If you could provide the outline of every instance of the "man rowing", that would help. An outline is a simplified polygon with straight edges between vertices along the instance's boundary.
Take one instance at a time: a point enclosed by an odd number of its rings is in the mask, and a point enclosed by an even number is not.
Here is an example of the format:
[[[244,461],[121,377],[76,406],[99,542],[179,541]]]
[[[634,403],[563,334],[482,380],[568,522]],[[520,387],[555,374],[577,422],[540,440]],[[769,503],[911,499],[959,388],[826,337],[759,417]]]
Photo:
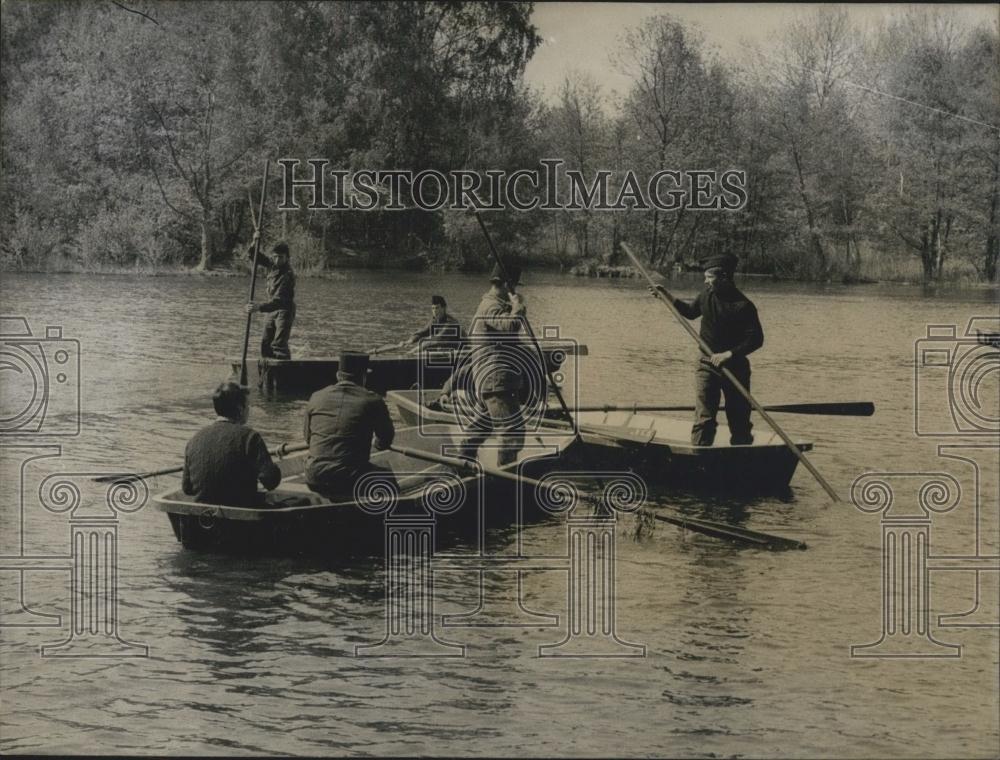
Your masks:
[[[520,267],[508,264],[505,275],[498,263],[490,274],[490,288],[483,296],[471,324],[468,352],[458,368],[442,389],[438,403],[445,407],[451,403],[451,394],[465,386],[471,386],[473,401],[473,418],[466,422],[459,456],[475,460],[479,448],[492,433],[500,437],[497,465],[501,467],[516,460],[524,440],[524,422],[521,411],[520,394],[523,384],[523,374],[517,368],[524,365],[523,353],[520,349],[519,334],[523,331],[526,308],[523,300],[514,290],[519,281]]]
[[[276,488],[281,480],[281,472],[274,463],[260,435],[247,425],[249,409],[246,389],[233,382],[224,382],[217,387],[213,395],[213,406],[218,416],[215,421],[197,432],[186,445],[182,481],[183,493],[193,496],[195,502],[240,507],[262,506],[263,500],[257,489],[258,480],[268,491]]]
[[[414,332],[403,345],[408,346],[414,346],[422,341],[424,346],[439,348],[457,348],[465,338],[466,334],[459,321],[448,313],[446,299],[440,295],[433,295],[431,299],[431,320],[422,328]]]
[[[258,254],[257,265],[268,269],[267,284],[267,293],[268,301],[260,304],[248,303],[246,307],[248,313],[261,312],[269,315],[265,323],[261,344],[261,356],[267,358],[290,359],[289,340],[296,313],[296,307],[294,298],[296,279],[290,263],[290,252],[287,243],[282,241],[275,244],[272,249],[273,259],[263,254]],[[253,241],[246,255],[253,261],[253,252],[258,235],[255,231]]]
[[[366,474],[380,472],[392,479],[391,471],[370,463],[370,456],[373,440],[377,449],[384,450],[391,446],[395,431],[384,399],[363,387],[370,357],[365,353],[346,351],[339,356],[337,383],[314,393],[307,404],[304,419],[304,437],[309,447],[309,464],[306,471],[307,485],[314,491],[331,500],[351,498],[355,484]]]
[[[696,372],[696,408],[691,440],[694,445],[709,446],[714,442],[717,426],[716,418],[719,408],[720,392],[725,396],[725,408],[732,446],[753,443],[750,403],[720,371],[724,365],[749,392],[751,372],[748,356],[763,345],[764,335],[755,306],[732,282],[738,259],[734,256],[725,254],[711,257],[704,262],[704,288],[691,303],[673,297],[661,286],[649,290],[654,296],[669,298],[679,313],[689,321],[701,317],[700,336],[712,351],[710,356],[700,356]]]

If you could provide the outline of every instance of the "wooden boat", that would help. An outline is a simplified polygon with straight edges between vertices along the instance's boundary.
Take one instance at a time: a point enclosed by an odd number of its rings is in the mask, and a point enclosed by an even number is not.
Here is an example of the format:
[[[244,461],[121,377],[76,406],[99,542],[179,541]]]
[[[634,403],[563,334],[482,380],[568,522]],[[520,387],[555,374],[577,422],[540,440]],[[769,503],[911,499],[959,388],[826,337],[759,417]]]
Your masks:
[[[304,452],[278,461],[283,480],[277,490],[261,494],[261,507],[235,507],[194,502],[178,488],[153,497],[153,506],[167,514],[177,539],[187,548],[239,548],[255,551],[263,549],[310,551],[374,550],[383,546],[387,502],[380,500],[386,491],[373,483],[366,491],[370,499],[330,501],[310,490],[303,479],[308,460]],[[523,493],[525,509],[515,509],[516,484],[500,477],[477,474],[390,451],[374,452],[370,461],[393,471],[398,483],[397,497],[391,502],[390,519],[428,518],[427,503],[435,504],[435,529],[446,534],[477,535],[480,527],[509,525],[515,519],[537,519],[541,513],[532,494]],[[499,469],[532,477],[542,475],[574,445],[575,439],[564,431],[549,431],[527,437],[518,461]],[[450,456],[461,437],[461,429],[446,424],[396,430],[394,446]],[[487,465],[496,467],[494,441],[488,440],[480,451],[480,459]],[[488,523],[483,523],[487,502],[490,506]]]
[[[651,481],[712,490],[763,491],[781,491],[787,489],[799,460],[777,435],[759,423],[756,427],[753,444],[731,446],[728,426],[721,422],[713,446],[697,446],[690,443],[691,420],[657,414],[612,411],[608,412],[583,412],[574,416],[584,446],[579,453],[590,467],[597,469],[630,469]],[[435,408],[436,392],[425,391],[421,401],[421,392],[413,390],[387,392],[387,401],[393,402],[407,425],[419,425],[456,423],[455,412]],[[540,424],[568,429],[569,424],[550,418]],[[800,451],[812,450],[812,442],[795,442]],[[554,409],[546,412],[554,417]]]
[[[456,365],[456,352],[452,349],[426,352],[423,363],[419,355],[388,355],[371,357],[366,386],[381,394],[393,389],[407,389],[418,385],[424,388],[440,388],[447,381]],[[282,359],[260,358],[256,360],[257,367],[258,387],[267,392],[309,394],[337,381],[335,377],[339,364],[338,357],[313,357],[298,359]],[[570,341],[542,341],[542,347],[549,370],[555,373],[570,354],[587,356],[587,347]],[[228,360],[235,376],[240,376],[242,364],[240,357],[232,357]],[[526,344],[526,351],[534,351]]]

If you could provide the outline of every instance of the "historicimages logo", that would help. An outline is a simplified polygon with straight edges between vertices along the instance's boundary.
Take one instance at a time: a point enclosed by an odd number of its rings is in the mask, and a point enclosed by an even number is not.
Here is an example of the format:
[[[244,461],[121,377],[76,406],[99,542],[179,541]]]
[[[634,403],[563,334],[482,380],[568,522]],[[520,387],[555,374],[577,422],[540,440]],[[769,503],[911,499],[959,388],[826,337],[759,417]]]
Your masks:
[[[78,340],[63,337],[63,327],[47,325],[43,333],[35,334],[23,316],[0,316],[0,469],[3,473],[3,523],[0,535],[0,571],[7,573],[0,603],[0,630],[63,628],[62,638],[40,645],[40,656],[102,658],[148,656],[148,646],[125,641],[119,633],[119,516],[140,510],[148,500],[148,490],[143,480],[128,477],[104,479],[111,485],[95,486],[95,477],[104,473],[64,471],[60,465],[63,449],[60,438],[81,435],[81,352]],[[28,579],[52,579],[64,573],[68,610],[38,602]],[[69,545],[65,553],[57,554],[31,546],[32,536],[52,535],[51,516],[67,516]],[[61,596],[59,587],[47,586]]]
[[[946,441],[935,446],[941,470],[917,472],[869,472],[857,478],[852,489],[853,502],[861,511],[881,514],[882,540],[881,636],[876,642],[851,646],[851,657],[884,658],[961,657],[962,645],[938,640],[945,635],[934,628],[980,629],[1000,627],[1000,549],[995,534],[1000,500],[1000,316],[973,316],[961,336],[957,325],[927,325],[927,334],[914,343],[914,431],[917,438]],[[932,583],[940,573],[960,571],[975,582],[968,587],[968,608],[938,615],[935,628],[931,613]],[[935,553],[932,541],[932,525],[938,518],[960,522],[965,546],[961,553]]]
[[[63,338],[61,326],[46,326],[43,336],[33,334],[26,319],[22,317],[0,316],[0,436],[75,436],[80,434],[80,345],[77,340]]]

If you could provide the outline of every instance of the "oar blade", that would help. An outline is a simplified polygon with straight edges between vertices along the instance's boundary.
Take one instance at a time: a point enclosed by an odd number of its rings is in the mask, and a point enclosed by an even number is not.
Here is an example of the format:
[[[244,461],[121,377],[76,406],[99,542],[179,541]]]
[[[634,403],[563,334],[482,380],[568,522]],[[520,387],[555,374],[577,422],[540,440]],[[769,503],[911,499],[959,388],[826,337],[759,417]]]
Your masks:
[[[716,538],[727,540],[737,541],[770,550],[805,550],[808,546],[803,542],[771,534],[750,530],[727,524],[659,513],[653,513],[654,519]]]

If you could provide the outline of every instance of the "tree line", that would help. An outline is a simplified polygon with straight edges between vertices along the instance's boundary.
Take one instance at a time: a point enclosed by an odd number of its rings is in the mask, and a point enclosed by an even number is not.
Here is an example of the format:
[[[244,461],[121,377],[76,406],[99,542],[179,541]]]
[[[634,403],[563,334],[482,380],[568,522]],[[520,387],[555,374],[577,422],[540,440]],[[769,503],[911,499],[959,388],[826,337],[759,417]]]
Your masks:
[[[956,275],[996,282],[1000,237],[1000,47],[995,26],[966,27],[935,7],[903,10],[879,28],[857,28],[844,9],[828,5],[790,24],[764,48],[745,48],[723,59],[695,28],[667,15],[652,16],[623,36],[609,65],[628,75],[628,90],[612,94],[585,74],[570,74],[548,102],[524,84],[524,68],[541,42],[529,3],[316,2],[21,2],[4,3],[2,66],[2,194],[0,263],[5,269],[44,268],[68,262],[83,268],[225,267],[246,244],[264,157],[323,157],[341,169],[515,170],[537,168],[543,158],[558,157],[566,170],[648,178],[663,170],[738,169],[747,173],[746,203],[738,212],[645,209],[490,212],[496,241],[528,262],[565,266],[618,263],[618,241],[628,240],[658,268],[682,270],[710,253],[734,252],[746,271],[796,278],[854,280],[916,272],[928,282]],[[268,237],[288,239],[297,268],[312,272],[357,261],[413,262],[464,269],[485,267],[487,260],[476,221],[458,210],[274,212],[279,192],[275,185],[266,220]]]

